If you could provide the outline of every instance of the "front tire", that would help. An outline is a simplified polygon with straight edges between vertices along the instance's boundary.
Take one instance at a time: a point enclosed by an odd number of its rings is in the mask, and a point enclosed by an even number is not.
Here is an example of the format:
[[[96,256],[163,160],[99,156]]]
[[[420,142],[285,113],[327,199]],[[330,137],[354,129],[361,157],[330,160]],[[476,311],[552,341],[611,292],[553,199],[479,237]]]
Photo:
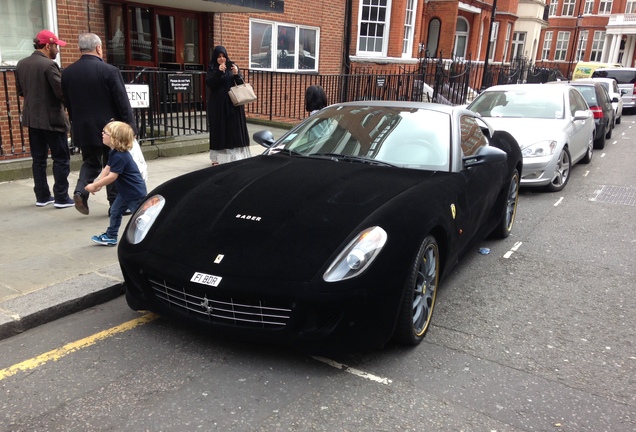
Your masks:
[[[435,304],[439,280],[440,260],[438,244],[433,236],[429,235],[424,240],[419,250],[406,285],[403,299],[394,336],[395,341],[401,344],[414,346],[421,342],[429,328]]]
[[[558,160],[556,169],[550,184],[546,186],[547,191],[554,192],[561,191],[566,185],[568,181],[571,168],[571,158],[568,148],[564,147],[561,152]]]

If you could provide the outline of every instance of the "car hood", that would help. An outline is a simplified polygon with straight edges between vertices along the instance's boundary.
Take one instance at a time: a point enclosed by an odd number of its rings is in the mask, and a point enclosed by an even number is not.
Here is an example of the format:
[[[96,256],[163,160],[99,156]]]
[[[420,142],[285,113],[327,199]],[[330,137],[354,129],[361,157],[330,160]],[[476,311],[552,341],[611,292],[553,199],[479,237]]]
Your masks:
[[[532,144],[545,140],[563,140],[564,131],[569,121],[564,119],[545,119],[517,118],[485,117],[485,120],[496,130],[503,130],[509,132],[517,141],[522,150]]]
[[[160,193],[166,200],[165,206],[146,239],[138,246],[203,273],[308,281],[360,230],[384,222],[376,213],[399,195],[426,180],[445,175],[430,172],[347,162],[275,155],[259,156],[233,163],[201,170],[175,179],[159,187],[149,195]],[[441,182],[434,189],[442,189]]]

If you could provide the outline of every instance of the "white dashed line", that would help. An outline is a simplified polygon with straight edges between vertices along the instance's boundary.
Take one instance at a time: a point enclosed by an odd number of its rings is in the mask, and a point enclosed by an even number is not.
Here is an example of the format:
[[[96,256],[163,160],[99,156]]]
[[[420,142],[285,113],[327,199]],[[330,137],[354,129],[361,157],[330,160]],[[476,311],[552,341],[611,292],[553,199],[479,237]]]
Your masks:
[[[359,370],[326,358],[321,357],[313,356],[314,359],[324,363],[335,368],[362,378],[379,383],[384,385],[388,385],[392,383],[391,379],[379,377]]]
[[[503,255],[504,256],[502,257],[507,259],[521,246],[522,242],[516,242],[510,250]]]
[[[563,201],[564,197],[562,197],[554,204],[555,208],[557,206]]]

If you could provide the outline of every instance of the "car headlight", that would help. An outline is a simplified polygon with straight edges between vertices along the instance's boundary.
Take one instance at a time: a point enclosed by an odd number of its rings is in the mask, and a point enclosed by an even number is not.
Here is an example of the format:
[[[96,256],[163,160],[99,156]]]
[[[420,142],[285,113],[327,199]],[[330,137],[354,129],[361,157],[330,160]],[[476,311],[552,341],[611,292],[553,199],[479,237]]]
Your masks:
[[[557,142],[553,140],[545,140],[533,144],[527,147],[522,150],[522,157],[541,157],[548,156],[554,154],[557,146]]]
[[[134,214],[132,222],[128,225],[126,233],[126,239],[132,244],[138,244],[143,240],[164,206],[165,200],[163,196],[159,195],[154,195],[142,203],[138,210]]]
[[[322,278],[327,282],[335,282],[340,281],[358,276],[366,270],[377,256],[387,240],[387,234],[381,227],[375,226],[366,229],[359,234],[346,246],[329,267]]]

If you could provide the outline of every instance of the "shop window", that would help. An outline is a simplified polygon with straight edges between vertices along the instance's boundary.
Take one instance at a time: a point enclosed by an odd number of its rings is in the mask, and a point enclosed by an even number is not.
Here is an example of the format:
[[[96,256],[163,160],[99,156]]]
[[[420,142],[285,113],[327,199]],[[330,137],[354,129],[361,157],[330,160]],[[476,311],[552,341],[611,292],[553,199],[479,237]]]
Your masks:
[[[1,0],[0,5],[0,66],[15,66],[19,60],[32,54],[34,50],[33,40],[39,31],[46,29],[51,30],[61,38],[66,40],[58,34],[55,16],[51,17],[48,11],[55,11],[55,2],[51,0]],[[62,48],[61,54],[65,53]]]

